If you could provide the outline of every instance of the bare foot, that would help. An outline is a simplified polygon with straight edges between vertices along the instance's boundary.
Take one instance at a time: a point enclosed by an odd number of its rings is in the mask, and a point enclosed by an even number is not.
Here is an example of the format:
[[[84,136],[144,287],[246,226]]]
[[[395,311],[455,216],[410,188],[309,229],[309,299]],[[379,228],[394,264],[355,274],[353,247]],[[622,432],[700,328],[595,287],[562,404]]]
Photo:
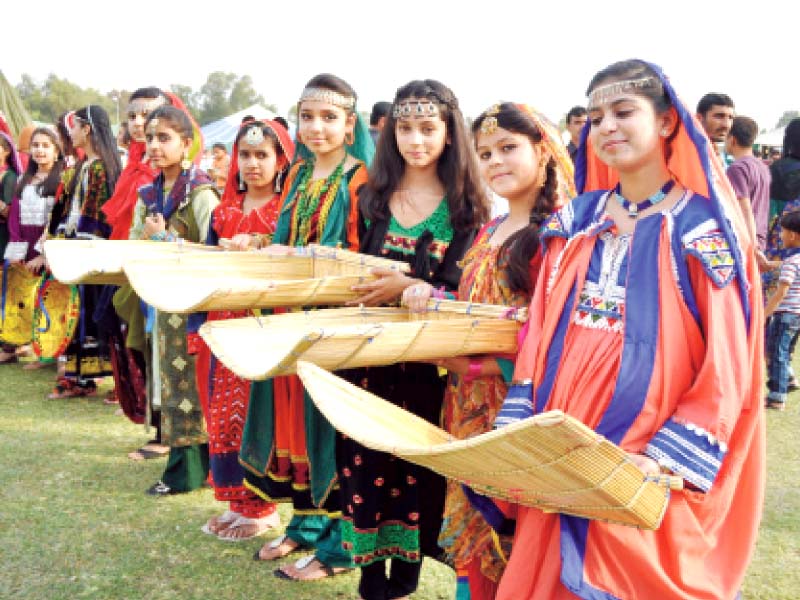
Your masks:
[[[264,545],[254,556],[254,560],[261,561],[270,561],[277,560],[286,556],[299,549],[301,544],[283,535]]]
[[[280,515],[276,511],[266,517],[258,518],[248,518],[240,515],[236,520],[227,527],[218,533],[219,538],[226,541],[240,541],[256,537],[272,529],[275,529],[280,526]]]

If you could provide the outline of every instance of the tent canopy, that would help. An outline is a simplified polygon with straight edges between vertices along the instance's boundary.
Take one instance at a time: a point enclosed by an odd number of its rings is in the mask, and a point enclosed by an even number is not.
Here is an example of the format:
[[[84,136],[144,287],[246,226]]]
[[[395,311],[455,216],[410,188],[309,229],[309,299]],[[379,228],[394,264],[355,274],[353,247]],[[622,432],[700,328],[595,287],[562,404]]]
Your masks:
[[[759,134],[755,142],[756,144],[764,146],[782,146],[784,138],[785,127],[781,127]]]
[[[223,143],[230,149],[241,124],[242,118],[248,115],[252,115],[255,119],[272,119],[278,115],[259,104],[255,104],[249,107],[216,121],[203,126],[201,130],[204,140],[204,144],[206,148],[212,147],[214,143]]]

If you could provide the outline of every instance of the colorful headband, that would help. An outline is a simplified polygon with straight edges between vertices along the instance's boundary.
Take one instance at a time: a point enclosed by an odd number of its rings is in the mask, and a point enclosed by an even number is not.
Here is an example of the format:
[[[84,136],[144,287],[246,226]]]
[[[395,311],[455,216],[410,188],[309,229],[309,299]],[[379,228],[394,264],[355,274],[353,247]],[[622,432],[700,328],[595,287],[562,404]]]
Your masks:
[[[158,98],[138,98],[130,102],[127,108],[127,112],[130,116],[131,113],[138,114],[148,114],[152,112],[157,108],[165,104],[165,100],[160,97]]]
[[[303,91],[299,100],[299,104],[305,101],[315,101],[322,102],[334,105],[349,111],[355,110],[355,99],[331,90],[323,88],[307,87]]]
[[[484,118],[481,124],[480,129],[481,133],[485,135],[490,135],[496,132],[499,126],[496,116],[500,111],[500,104],[495,104],[484,112]]]
[[[392,113],[395,119],[401,118],[418,117],[438,117],[440,114],[439,105],[429,100],[404,100],[394,105]]]
[[[658,80],[651,76],[641,78],[621,81],[611,83],[597,88],[590,93],[588,97],[590,106],[598,106],[613,97],[622,93],[632,91],[636,92],[638,90],[649,87],[657,86]]]

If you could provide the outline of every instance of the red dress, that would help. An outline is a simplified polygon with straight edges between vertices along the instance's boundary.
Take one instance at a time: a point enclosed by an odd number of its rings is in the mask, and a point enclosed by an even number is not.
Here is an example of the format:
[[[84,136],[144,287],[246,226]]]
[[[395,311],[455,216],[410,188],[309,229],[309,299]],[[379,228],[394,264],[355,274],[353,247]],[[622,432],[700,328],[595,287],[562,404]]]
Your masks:
[[[275,505],[261,499],[243,486],[243,470],[238,460],[240,447],[250,394],[250,381],[239,378],[219,361],[202,341],[196,338],[199,346],[197,368],[198,387],[204,408],[209,438],[210,467],[217,501],[230,501],[230,510],[249,518],[259,518],[274,513]],[[243,210],[243,195],[237,193],[234,198],[219,205],[213,212],[211,242],[219,238],[231,238],[238,234],[273,234],[281,199],[277,194],[264,205],[245,214]],[[207,314],[207,320],[220,320],[247,316],[249,311],[213,311]]]

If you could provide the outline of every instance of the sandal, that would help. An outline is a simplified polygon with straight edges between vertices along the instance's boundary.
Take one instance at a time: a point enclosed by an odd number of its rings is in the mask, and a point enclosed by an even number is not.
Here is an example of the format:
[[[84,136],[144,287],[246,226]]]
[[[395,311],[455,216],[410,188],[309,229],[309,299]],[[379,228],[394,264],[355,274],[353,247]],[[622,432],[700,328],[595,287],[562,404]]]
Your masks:
[[[169,450],[163,451],[158,450],[145,446],[127,454],[127,456],[130,460],[139,461],[160,458],[168,454]]]
[[[274,575],[279,578],[294,581],[312,581],[322,579],[344,573],[353,569],[342,567],[331,567],[324,564],[314,555],[301,558],[291,565],[287,565],[274,571]]]
[[[89,381],[86,385],[82,385],[78,382],[68,378],[63,377],[58,379],[56,385],[48,396],[48,399],[60,399],[91,396],[95,394],[97,389],[96,385],[93,381]]]
[[[210,519],[201,527],[201,531],[209,535],[218,535],[234,524],[241,515],[233,511],[227,510],[221,515]]]
[[[302,545],[296,542],[284,534],[276,538],[256,551],[253,556],[253,560],[258,561],[271,561],[278,560],[303,549]],[[262,551],[266,549],[268,551],[276,551],[275,555],[268,558],[262,557]],[[295,545],[290,547],[287,541]],[[283,551],[279,549],[283,546]]]
[[[217,537],[223,541],[236,542],[252,539],[280,526],[280,516],[276,511],[271,514],[261,518],[250,518],[240,515],[226,528],[217,532]],[[242,533],[250,529],[249,533]]]

